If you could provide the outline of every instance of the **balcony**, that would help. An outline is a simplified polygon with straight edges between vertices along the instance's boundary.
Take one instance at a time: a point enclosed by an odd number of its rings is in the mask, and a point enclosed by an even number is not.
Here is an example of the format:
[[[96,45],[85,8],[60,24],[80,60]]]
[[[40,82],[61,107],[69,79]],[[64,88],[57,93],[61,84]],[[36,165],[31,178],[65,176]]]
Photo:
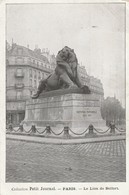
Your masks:
[[[15,74],[16,79],[17,78],[23,78],[24,77],[24,73],[22,71],[21,73],[17,72]]]
[[[16,96],[12,96],[8,95],[10,96],[6,96],[6,102],[14,102],[25,101],[31,98],[29,97],[31,96],[24,96],[18,97],[15,95]]]
[[[18,83],[20,84],[15,84],[15,88],[17,89],[21,89],[24,88],[24,84],[22,83]]]

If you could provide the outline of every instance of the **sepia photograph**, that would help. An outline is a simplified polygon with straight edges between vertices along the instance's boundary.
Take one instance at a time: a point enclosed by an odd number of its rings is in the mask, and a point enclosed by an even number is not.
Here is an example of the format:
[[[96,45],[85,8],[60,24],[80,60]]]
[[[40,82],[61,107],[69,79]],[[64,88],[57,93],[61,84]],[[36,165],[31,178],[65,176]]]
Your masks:
[[[6,150],[6,163],[5,167],[6,171],[6,183],[96,183],[115,182],[126,183],[126,73],[126,6],[125,2],[115,3],[103,3],[98,3],[10,3],[6,4],[6,30],[5,41],[6,53],[5,57],[6,73]],[[107,184],[107,190],[118,190],[116,186],[109,188]],[[54,187],[49,190],[64,190],[61,188],[55,189]],[[86,190],[86,188],[79,188],[79,190]],[[37,188],[37,190],[44,190],[43,186],[42,189]],[[30,187],[29,190],[35,190]]]

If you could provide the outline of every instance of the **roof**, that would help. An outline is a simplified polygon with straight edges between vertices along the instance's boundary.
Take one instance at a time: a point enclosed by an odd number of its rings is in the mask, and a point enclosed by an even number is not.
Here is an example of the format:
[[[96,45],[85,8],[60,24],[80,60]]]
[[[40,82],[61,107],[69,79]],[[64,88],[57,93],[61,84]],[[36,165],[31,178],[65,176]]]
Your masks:
[[[18,57],[19,55],[17,51],[18,49],[22,49],[22,53],[21,56],[26,56],[38,59],[39,60],[49,63],[47,57],[44,56],[39,54],[32,50],[23,46],[17,45],[18,44],[13,44],[13,45],[10,51],[8,51],[8,55],[15,56],[17,55]]]

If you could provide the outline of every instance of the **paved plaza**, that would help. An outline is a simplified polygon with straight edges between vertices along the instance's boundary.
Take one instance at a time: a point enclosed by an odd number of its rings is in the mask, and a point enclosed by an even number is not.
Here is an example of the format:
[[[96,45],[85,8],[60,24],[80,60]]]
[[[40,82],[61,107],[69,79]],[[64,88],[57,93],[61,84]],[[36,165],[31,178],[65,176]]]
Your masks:
[[[6,154],[6,182],[68,182],[126,182],[126,169],[125,146],[125,140],[106,141],[102,142],[92,143],[79,144],[63,145],[34,143],[30,142],[15,140],[7,139]]]

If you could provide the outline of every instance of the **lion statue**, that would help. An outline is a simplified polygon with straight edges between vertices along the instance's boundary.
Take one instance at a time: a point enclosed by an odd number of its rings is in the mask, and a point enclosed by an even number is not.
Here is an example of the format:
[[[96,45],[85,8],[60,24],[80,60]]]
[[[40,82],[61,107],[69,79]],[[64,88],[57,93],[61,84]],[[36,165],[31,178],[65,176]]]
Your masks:
[[[42,79],[39,83],[38,89],[36,93],[31,97],[34,99],[35,99],[39,97],[40,93],[44,92],[49,91],[66,88],[71,88],[74,86],[75,88],[75,86],[82,89],[84,93],[90,93],[90,88],[89,90],[88,86],[82,84],[78,73],[78,61],[73,49],[72,49],[67,46],[66,46],[61,50],[59,51],[56,57],[56,61],[57,65],[55,69],[54,73],[50,74],[46,79]]]

